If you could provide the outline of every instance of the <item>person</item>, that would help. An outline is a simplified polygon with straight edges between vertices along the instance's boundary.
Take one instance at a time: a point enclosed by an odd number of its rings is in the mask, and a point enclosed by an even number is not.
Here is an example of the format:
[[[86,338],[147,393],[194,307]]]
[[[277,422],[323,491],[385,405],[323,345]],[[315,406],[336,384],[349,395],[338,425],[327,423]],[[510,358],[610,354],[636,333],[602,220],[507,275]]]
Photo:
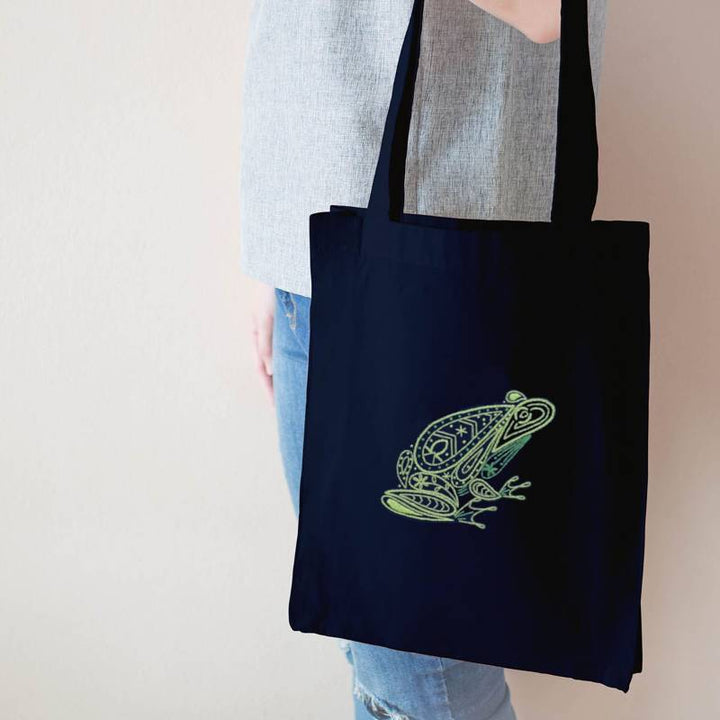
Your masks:
[[[253,339],[258,373],[276,407],[281,455],[294,509],[298,509],[309,339],[310,277],[307,217],[334,204],[363,207],[367,204],[398,57],[413,2],[409,0],[299,0],[293,4],[275,0],[256,0],[251,21],[244,83],[241,184],[242,269],[253,281]],[[427,0],[406,170],[405,212],[456,217],[525,220],[549,220],[553,188],[559,46],[561,0]],[[351,642],[341,643],[354,671],[355,719],[384,718],[423,720],[509,720],[515,717],[503,669]],[[607,0],[589,0],[590,40],[594,82],[597,90]]]

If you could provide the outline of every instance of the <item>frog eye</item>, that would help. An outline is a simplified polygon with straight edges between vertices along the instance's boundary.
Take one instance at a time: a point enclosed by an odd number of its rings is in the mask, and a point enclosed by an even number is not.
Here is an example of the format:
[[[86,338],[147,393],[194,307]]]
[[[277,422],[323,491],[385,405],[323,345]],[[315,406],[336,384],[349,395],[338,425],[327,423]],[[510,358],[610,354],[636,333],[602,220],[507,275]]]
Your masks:
[[[555,414],[555,406],[547,400],[540,398],[534,398],[529,400],[525,400],[521,406],[515,408],[499,442],[495,449],[497,450],[505,444],[524,435],[529,435],[546,426],[553,418]]]
[[[511,390],[506,393],[505,400],[507,401],[505,402],[516,403],[526,398],[526,397],[521,391]]]

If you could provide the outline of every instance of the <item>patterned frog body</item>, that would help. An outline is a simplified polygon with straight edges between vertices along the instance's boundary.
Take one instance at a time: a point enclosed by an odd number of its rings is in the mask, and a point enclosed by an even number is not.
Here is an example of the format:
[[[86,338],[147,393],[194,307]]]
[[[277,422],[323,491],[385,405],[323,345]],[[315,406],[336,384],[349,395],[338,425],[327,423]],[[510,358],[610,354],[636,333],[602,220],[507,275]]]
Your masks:
[[[528,398],[520,391],[512,390],[506,394],[505,403],[471,408],[447,415],[429,424],[408,449],[400,453],[396,467],[399,487],[385,491],[381,499],[384,507],[397,514],[419,520],[466,523],[484,530],[481,514],[498,510],[495,503],[504,499],[525,500],[525,496],[519,492],[532,484],[528,481],[521,482],[517,475],[510,478],[497,490],[489,481],[498,475],[531,438],[534,433],[548,425],[555,416],[555,406],[544,398]]]

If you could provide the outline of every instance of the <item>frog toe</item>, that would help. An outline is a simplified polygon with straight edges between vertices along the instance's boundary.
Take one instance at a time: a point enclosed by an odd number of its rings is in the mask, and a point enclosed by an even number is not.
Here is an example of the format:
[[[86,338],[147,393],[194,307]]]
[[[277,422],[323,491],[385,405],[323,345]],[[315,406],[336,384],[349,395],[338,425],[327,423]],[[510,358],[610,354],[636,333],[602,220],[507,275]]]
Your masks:
[[[499,493],[501,497],[508,499],[525,500],[527,496],[517,493],[517,491],[531,487],[532,483],[529,481],[519,482],[519,476],[513,476],[504,484]]]
[[[468,508],[457,514],[456,519],[460,523],[472,525],[480,529],[485,529],[486,525],[480,521],[481,514],[487,512],[494,512],[498,510],[497,506],[487,506],[489,507],[471,508],[473,507]]]

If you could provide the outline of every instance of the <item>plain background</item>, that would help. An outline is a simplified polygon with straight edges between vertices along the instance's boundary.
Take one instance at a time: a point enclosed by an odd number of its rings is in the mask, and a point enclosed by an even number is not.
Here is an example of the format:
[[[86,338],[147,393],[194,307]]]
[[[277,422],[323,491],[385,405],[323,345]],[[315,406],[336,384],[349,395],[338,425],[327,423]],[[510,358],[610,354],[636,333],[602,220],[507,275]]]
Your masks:
[[[295,525],[276,453],[273,415],[253,374],[244,288],[239,269],[237,180],[241,77],[249,4],[243,0],[0,0],[0,716],[5,720],[124,720],[257,718],[319,720],[350,719],[349,674],[333,641],[290,633],[285,614]],[[646,580],[644,594],[646,668],[627,696],[598,686],[523,673],[508,673],[521,720],[712,718],[720,715],[718,608],[720,604],[719,451],[720,169],[719,3],[707,0],[682,5],[667,0],[610,2],[601,101],[602,184],[597,217],[652,220],[653,319],[651,469]]]

